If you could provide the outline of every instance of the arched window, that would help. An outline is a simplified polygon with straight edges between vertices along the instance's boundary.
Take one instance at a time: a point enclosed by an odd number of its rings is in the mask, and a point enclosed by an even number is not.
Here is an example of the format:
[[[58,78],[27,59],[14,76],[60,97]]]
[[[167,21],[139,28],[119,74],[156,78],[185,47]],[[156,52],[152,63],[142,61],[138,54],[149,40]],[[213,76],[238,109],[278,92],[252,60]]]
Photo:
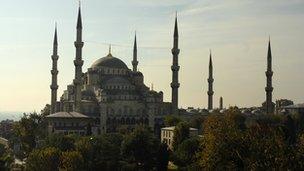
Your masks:
[[[134,125],[135,123],[135,118],[132,118],[131,120],[131,124]]]
[[[125,117],[121,118],[121,124],[124,125],[125,123],[125,118],[123,118]]]
[[[127,116],[126,123],[128,126],[130,124],[130,120]]]

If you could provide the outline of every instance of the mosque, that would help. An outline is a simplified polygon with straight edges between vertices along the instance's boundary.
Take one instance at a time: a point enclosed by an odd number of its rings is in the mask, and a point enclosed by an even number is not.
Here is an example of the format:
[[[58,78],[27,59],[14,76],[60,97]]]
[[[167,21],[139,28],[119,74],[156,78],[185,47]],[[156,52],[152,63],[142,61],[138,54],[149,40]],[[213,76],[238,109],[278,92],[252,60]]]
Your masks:
[[[82,48],[85,44],[82,40],[82,25],[81,10],[79,6],[76,32],[77,30],[76,39],[74,43],[76,50],[76,56],[74,61],[75,71],[75,76],[72,84],[68,85],[58,102],[57,97],[57,91],[58,87],[57,80],[58,71],[57,66],[58,57],[57,27],[55,30],[53,46],[52,64],[52,68],[51,72],[52,76],[51,91],[51,104],[50,115],[46,116],[49,121],[49,132],[70,134],[69,133],[85,134],[88,129],[94,134],[116,132],[123,128],[131,131],[137,125],[144,125],[148,126],[155,131],[163,125],[163,120],[164,116],[178,111],[177,105],[178,92],[177,90],[179,86],[177,73],[179,69],[178,62],[178,37],[177,18],[175,22],[174,41],[174,46],[172,50],[173,58],[173,64],[171,68],[173,72],[173,81],[171,85],[173,93],[173,102],[163,102],[163,91],[158,92],[151,89],[144,84],[144,77],[142,73],[137,70],[138,63],[137,54],[137,47],[136,34],[135,37],[133,51],[132,69],[129,69],[127,65],[121,60],[111,54],[111,46],[109,52],[106,56],[96,60],[86,72],[81,71],[84,61],[82,57]]]
[[[96,60],[86,72],[81,71],[84,61],[82,57],[82,50],[84,43],[82,40],[82,26],[81,9],[79,6],[76,30],[76,40],[74,43],[76,51],[74,62],[75,70],[75,75],[73,80],[64,92],[58,102],[57,97],[58,86],[57,81],[58,72],[57,63],[59,58],[58,53],[57,28],[55,28],[52,59],[52,68],[51,72],[52,78],[52,82],[50,86],[51,92],[51,100],[50,115],[46,116],[48,123],[48,133],[78,134],[82,135],[89,134],[98,134],[116,132],[123,130],[127,131],[131,131],[138,125],[144,125],[148,126],[159,136],[160,128],[164,126],[164,117],[167,115],[185,115],[184,111],[178,108],[178,91],[180,84],[178,78],[180,66],[178,61],[179,55],[179,39],[177,17],[175,19],[175,23],[173,36],[172,61],[171,72],[172,70],[172,81],[170,85],[172,90],[171,98],[171,102],[163,102],[163,91],[158,92],[151,89],[144,84],[144,75],[136,69],[139,63],[137,56],[137,47],[136,34],[134,41],[133,52],[132,69],[129,69],[127,65],[117,57],[113,57],[110,46],[109,52],[106,56]],[[266,100],[262,105],[263,110],[268,114],[274,113],[274,104],[272,101],[272,93],[273,89],[272,84],[272,61],[271,48],[269,39],[267,59],[266,84]],[[214,83],[212,58],[210,50],[208,86],[208,108],[207,112],[213,111],[213,97],[214,93],[213,88]],[[219,110],[223,109],[223,99],[221,96],[219,106]],[[187,116],[192,116],[186,112]]]

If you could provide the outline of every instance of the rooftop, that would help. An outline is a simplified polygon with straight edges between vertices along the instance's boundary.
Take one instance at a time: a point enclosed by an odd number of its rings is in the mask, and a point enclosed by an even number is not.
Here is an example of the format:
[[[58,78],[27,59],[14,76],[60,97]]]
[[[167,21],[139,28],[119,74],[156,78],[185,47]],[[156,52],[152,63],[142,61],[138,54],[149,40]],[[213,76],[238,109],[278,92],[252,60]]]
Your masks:
[[[76,112],[60,112],[52,114],[51,114],[45,117],[48,118],[89,118],[89,117],[80,113]]]
[[[167,130],[174,131],[175,127],[176,126],[170,126],[172,127],[168,127],[160,128],[163,130]],[[197,131],[198,129],[190,127],[189,130],[192,131]]]
[[[304,103],[300,103],[302,104],[291,105],[283,107],[282,108],[290,109],[293,108],[304,108]]]

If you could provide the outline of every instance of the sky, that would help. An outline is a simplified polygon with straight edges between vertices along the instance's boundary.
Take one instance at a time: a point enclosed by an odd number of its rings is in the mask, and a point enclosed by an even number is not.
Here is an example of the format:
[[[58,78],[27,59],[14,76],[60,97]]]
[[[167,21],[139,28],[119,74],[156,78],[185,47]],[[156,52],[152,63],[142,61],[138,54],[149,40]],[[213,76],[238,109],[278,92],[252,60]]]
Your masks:
[[[152,83],[155,90],[164,92],[164,101],[171,101],[171,91],[170,84],[171,80],[172,46],[175,11],[177,11],[178,17],[181,52],[179,56],[180,70],[179,107],[207,107],[207,86],[209,54],[209,49],[212,49],[214,72],[214,107],[218,106],[219,97],[223,96],[225,106],[235,105],[243,107],[252,106],[260,106],[265,99],[267,43],[270,35],[271,40],[273,59],[273,96],[274,100],[283,98],[292,99],[296,103],[304,103],[304,78],[303,73],[304,55],[304,0],[150,0],[82,0],[81,4],[83,20],[83,37],[84,41],[83,56],[84,62],[83,71],[87,70],[95,60],[107,55],[108,49],[108,44],[112,44],[112,54],[122,60],[131,68],[132,50],[135,29],[137,33],[139,69],[144,75],[145,84],[150,87]],[[58,66],[59,71],[58,78],[59,87],[58,92],[59,97],[74,78],[74,67],[75,49],[73,44],[76,34],[76,25],[78,0],[29,0],[25,1],[15,0],[1,2],[0,13],[0,112],[23,112],[40,111],[46,104],[50,103],[51,63],[52,45],[55,22],[58,26],[59,57]]]

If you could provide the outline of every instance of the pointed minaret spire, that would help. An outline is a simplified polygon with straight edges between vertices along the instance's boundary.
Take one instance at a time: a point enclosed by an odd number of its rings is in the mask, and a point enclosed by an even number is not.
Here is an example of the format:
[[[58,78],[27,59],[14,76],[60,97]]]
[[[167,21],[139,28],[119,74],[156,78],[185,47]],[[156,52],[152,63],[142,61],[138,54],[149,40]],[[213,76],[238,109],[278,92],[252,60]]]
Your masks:
[[[57,81],[58,70],[57,67],[57,62],[59,57],[58,54],[58,49],[57,32],[57,25],[56,23],[55,29],[53,45],[52,63],[52,68],[51,72],[52,76],[52,82],[50,86],[51,90],[51,105],[50,114],[52,114],[56,112],[57,93],[58,86]]]
[[[266,85],[265,89],[266,93],[266,113],[269,114],[273,114],[274,110],[274,105],[272,101],[272,94],[273,90],[272,83],[272,78],[273,74],[272,67],[272,55],[271,50],[270,37],[269,39],[268,46],[267,63],[267,71],[265,72],[266,76]]]
[[[214,83],[213,75],[213,71],[212,56],[211,51],[210,49],[209,64],[209,71],[208,86],[208,93],[207,91],[208,97],[208,110],[212,110],[213,108],[213,93],[214,95],[213,86],[213,81]]]
[[[133,50],[133,59],[132,64],[133,68],[133,72],[137,72],[137,67],[138,63],[137,58],[137,43],[136,30],[135,33],[134,43]]]
[[[76,56],[74,61],[75,71],[75,77],[73,81],[74,85],[74,90],[75,88],[74,95],[74,111],[79,112],[81,112],[81,97],[82,79],[82,68],[84,60],[83,62],[82,58],[82,49],[84,44],[82,40],[82,26],[81,13],[81,9],[79,5],[77,24],[77,29],[76,40],[74,43],[76,50]]]
[[[76,28],[78,29],[82,29],[82,23],[81,10],[81,5],[79,0],[79,6],[78,13],[77,26]]]
[[[177,17],[177,13],[176,11],[175,22],[174,33],[174,37],[178,37],[179,36],[178,31],[178,24]]]
[[[57,36],[57,23],[55,23],[55,29],[54,38],[53,45],[58,45]]]
[[[173,57],[173,63],[171,67],[172,73],[172,80],[171,84],[172,92],[172,112],[174,115],[178,115],[179,114],[178,109],[178,89],[180,86],[180,84],[178,80],[178,74],[180,67],[178,63],[178,56],[180,52],[180,50],[178,47],[179,35],[178,34],[178,28],[177,15],[175,18],[175,22],[173,39],[174,39],[172,51]]]

